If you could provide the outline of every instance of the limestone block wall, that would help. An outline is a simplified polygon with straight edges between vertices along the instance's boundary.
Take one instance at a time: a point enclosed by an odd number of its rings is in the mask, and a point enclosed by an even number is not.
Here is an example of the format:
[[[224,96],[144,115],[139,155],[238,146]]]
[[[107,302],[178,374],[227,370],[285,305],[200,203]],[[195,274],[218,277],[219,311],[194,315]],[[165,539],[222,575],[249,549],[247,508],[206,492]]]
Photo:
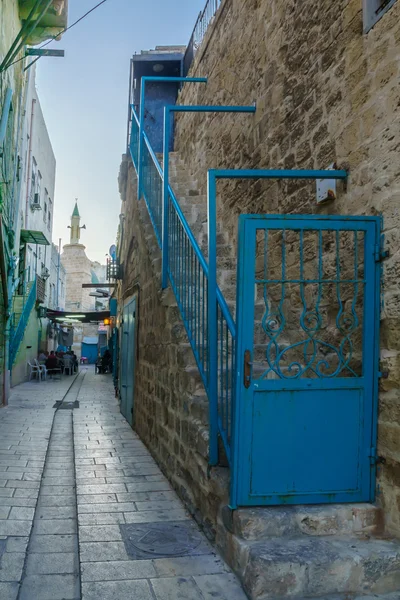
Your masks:
[[[134,428],[147,446],[188,507],[210,535],[214,532],[220,503],[226,498],[228,469],[214,469],[209,479],[207,473],[208,441],[201,426],[200,404],[203,400],[201,384],[191,372],[192,357],[183,323],[171,293],[166,295],[161,292],[161,257],[144,202],[137,202],[137,180],[131,160],[122,163],[120,178],[123,220],[119,251],[124,277],[117,289],[119,313],[118,322],[121,328],[123,303],[137,295],[137,350],[135,364],[134,409]]]
[[[219,184],[218,213],[235,247],[237,238],[237,218],[240,213],[308,213],[362,215],[384,215],[385,247],[391,252],[383,267],[383,281],[381,350],[382,368],[389,370],[389,378],[380,382],[379,453],[384,463],[379,466],[379,500],[383,503],[388,530],[400,534],[400,295],[398,282],[400,269],[400,179],[399,156],[400,122],[400,3],[396,2],[368,34],[363,34],[361,1],[357,0],[303,0],[225,0],[198,53],[190,75],[209,77],[208,85],[185,85],[178,101],[183,104],[258,104],[255,116],[181,114],[177,119],[175,148],[205,191],[207,169],[212,168],[326,168],[333,162],[351,169],[347,191],[340,187],[338,200],[322,206],[316,206],[314,186],[304,182],[243,182]]]
[[[82,288],[82,283],[91,283],[92,279],[91,268],[92,263],[87,257],[85,253],[85,246],[79,244],[69,245],[64,246],[64,250],[62,255],[61,260],[66,272],[66,292],[65,307],[67,311],[87,311],[94,310],[95,303],[94,298],[89,295],[91,290]]]

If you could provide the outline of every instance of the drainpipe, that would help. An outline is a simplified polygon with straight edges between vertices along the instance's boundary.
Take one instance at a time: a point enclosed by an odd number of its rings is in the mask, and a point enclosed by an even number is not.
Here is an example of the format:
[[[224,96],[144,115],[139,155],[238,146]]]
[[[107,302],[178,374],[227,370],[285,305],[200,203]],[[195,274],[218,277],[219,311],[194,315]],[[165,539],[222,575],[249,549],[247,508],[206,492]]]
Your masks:
[[[21,132],[23,119],[22,118],[22,110],[24,90],[23,89],[24,87],[22,83],[19,95],[17,121],[18,121],[17,130],[17,138],[14,156],[14,169],[12,189],[11,194],[12,202],[12,206],[10,206],[10,222],[13,228],[15,234],[19,232],[15,222],[15,218],[19,213],[19,209],[21,189],[21,179],[20,177],[17,186],[18,170],[21,170],[21,160],[18,160],[19,153],[19,149],[21,145]],[[14,246],[17,241],[17,237],[15,237]]]
[[[5,98],[1,119],[0,124],[0,145],[2,145],[4,141],[6,135],[8,119],[11,108],[11,104],[13,92],[11,88],[7,88]]]
[[[5,257],[2,219],[0,216],[0,263],[1,279],[3,298],[6,313],[4,316],[5,323],[3,357],[4,355],[4,364],[3,375],[1,384],[2,388],[3,404],[7,406],[8,400],[8,384],[9,380],[8,369],[9,319],[8,302],[9,304],[8,283],[8,264],[6,264]],[[11,88],[7,88],[5,98],[0,124],[0,146],[2,146],[6,136],[8,119],[10,111],[13,92],[12,92]]]
[[[60,274],[60,261],[61,247],[61,243],[62,241],[60,237],[59,239],[58,259],[57,274],[57,283],[56,302],[56,309],[59,310],[59,292]]]
[[[25,229],[28,229],[28,216],[29,202],[30,182],[31,171],[32,155],[32,137],[33,133],[34,113],[35,109],[36,99],[32,99],[31,113],[30,130],[29,142],[28,153],[28,163],[26,183],[26,196],[25,219]]]

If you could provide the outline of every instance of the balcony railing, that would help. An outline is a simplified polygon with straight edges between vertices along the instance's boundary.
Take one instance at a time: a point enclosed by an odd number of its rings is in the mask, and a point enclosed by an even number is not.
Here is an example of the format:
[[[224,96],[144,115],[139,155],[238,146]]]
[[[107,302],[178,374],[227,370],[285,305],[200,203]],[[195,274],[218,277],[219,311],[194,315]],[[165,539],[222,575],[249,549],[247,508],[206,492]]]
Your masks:
[[[41,277],[37,275],[36,278],[36,288],[37,292],[36,297],[36,301],[39,303],[43,303],[45,302],[46,294],[46,280]]]
[[[122,268],[118,260],[111,259],[107,259],[106,272],[106,277],[108,281],[122,279]]]
[[[222,3],[222,0],[207,0],[205,7],[198,17],[194,29],[187,47],[183,61],[183,66],[184,76],[186,76],[190,69],[198,49],[199,49],[208,29],[209,26]]]

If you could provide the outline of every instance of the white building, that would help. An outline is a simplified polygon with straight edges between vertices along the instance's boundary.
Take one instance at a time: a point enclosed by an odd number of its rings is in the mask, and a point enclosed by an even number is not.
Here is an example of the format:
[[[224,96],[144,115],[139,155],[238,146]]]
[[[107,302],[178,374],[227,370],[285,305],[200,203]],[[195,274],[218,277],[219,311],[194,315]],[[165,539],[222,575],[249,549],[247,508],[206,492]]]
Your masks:
[[[48,279],[50,275],[52,230],[53,225],[56,161],[39,100],[35,83],[35,72],[33,67],[29,78],[28,85],[25,117],[22,132],[22,138],[20,187],[17,238],[20,234],[19,276],[26,282],[33,281],[37,275],[45,281],[45,296],[43,301],[46,305],[49,298],[49,290]],[[28,232],[35,232],[32,236]]]
[[[53,243],[51,247],[51,253],[50,276],[48,282],[48,300],[46,303],[48,309],[65,311],[66,297],[66,271],[61,261],[61,256],[58,247]]]

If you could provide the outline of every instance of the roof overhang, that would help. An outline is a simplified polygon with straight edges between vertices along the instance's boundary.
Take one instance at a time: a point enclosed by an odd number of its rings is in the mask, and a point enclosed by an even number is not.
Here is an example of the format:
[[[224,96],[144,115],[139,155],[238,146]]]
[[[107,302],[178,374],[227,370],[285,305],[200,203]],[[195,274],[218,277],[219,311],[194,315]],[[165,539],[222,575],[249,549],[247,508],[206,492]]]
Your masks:
[[[40,231],[21,229],[20,239],[21,243],[29,243],[41,245],[46,245],[44,246],[50,245],[50,243],[44,234]]]
[[[40,21],[27,40],[27,44],[35,45],[50,38],[57,36],[67,27],[68,19],[68,0],[53,0],[53,1]],[[35,5],[36,0],[19,0],[19,15],[22,22],[27,19]],[[42,8],[40,5],[36,13],[33,18],[34,20],[38,17]]]
[[[59,322],[57,323],[62,323],[65,318],[65,322],[72,321],[83,323],[103,322],[105,319],[110,318],[110,311],[82,312],[72,312],[60,311],[48,310],[46,316],[49,320]]]

